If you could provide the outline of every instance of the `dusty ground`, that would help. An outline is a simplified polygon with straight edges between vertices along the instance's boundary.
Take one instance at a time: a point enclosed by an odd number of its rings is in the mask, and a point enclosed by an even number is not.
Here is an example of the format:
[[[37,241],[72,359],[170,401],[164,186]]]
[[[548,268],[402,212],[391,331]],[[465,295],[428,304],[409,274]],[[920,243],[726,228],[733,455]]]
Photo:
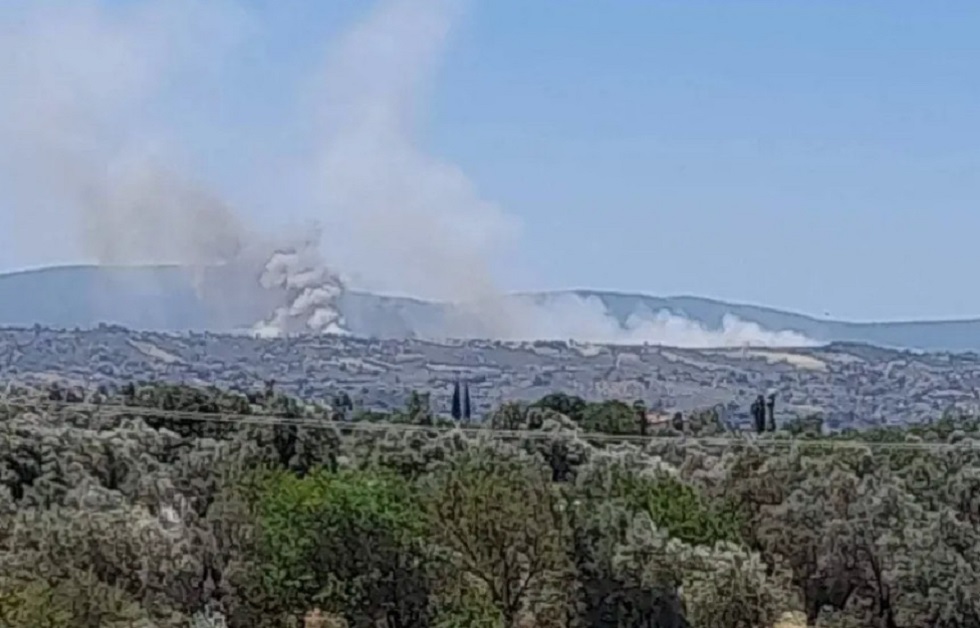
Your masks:
[[[773,628],[807,628],[806,618],[804,614],[799,612],[787,612],[774,624]]]

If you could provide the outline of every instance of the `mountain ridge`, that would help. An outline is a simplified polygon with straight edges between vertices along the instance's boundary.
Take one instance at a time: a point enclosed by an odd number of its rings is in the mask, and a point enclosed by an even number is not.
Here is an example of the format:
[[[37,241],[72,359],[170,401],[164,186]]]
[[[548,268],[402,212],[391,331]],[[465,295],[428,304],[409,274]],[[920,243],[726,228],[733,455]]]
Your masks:
[[[228,291],[227,303],[219,312],[208,308],[197,295],[194,275],[190,269],[171,265],[149,266],[100,266],[79,264],[19,270],[0,274],[0,326],[25,327],[36,325],[59,328],[90,328],[102,323],[155,331],[231,331],[246,327],[268,314],[271,303],[260,299],[238,300],[235,286],[215,268],[217,283]],[[980,350],[980,319],[853,322],[825,319],[765,306],[736,303],[689,295],[662,297],[635,293],[578,288],[518,293],[511,295],[544,303],[570,295],[597,300],[621,326],[636,312],[666,312],[692,320],[710,330],[720,329],[728,315],[757,325],[768,331],[794,331],[820,343],[849,342],[905,349],[960,352]],[[458,304],[350,290],[341,297],[339,305],[353,334],[386,338],[408,337],[432,332],[450,318]]]

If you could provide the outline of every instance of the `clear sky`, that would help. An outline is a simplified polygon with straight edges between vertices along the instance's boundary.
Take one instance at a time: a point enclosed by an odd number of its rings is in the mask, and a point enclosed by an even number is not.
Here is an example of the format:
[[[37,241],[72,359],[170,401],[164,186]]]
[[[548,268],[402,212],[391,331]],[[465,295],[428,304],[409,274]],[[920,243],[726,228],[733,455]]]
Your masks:
[[[520,241],[494,267],[506,289],[587,287],[665,295],[688,294],[762,304],[848,320],[980,316],[980,293],[972,280],[980,268],[980,6],[975,2],[734,0],[621,1],[471,0],[454,22],[422,106],[416,140],[423,151],[459,168],[479,193],[521,224]],[[153,103],[169,121],[181,120],[180,135],[200,159],[200,170],[238,200],[289,185],[288,174],[269,184],[241,175],[256,154],[266,149],[300,158],[292,143],[304,127],[281,113],[295,106],[294,89],[318,62],[324,45],[370,11],[364,1],[287,1],[238,3],[252,26],[236,61],[222,66],[217,83],[195,85]],[[10,235],[0,237],[0,265],[10,268],[39,261],[12,247]],[[248,210],[262,218],[262,202]]]

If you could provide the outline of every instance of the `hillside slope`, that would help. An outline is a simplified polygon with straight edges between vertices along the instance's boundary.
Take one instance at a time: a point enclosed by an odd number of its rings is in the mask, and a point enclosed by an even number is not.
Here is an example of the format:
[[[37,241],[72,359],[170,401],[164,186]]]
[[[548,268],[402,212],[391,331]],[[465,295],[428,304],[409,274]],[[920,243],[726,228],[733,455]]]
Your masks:
[[[60,328],[90,328],[102,323],[155,331],[228,331],[248,327],[269,312],[270,304],[257,301],[254,294],[244,301],[229,278],[218,281],[228,295],[220,312],[204,304],[197,296],[192,273],[177,267],[120,267],[64,266],[0,275],[0,326],[46,326]],[[720,329],[725,315],[733,315],[767,329],[796,331],[819,342],[854,342],[901,348],[941,351],[980,351],[980,320],[858,323],[823,320],[770,308],[735,304],[697,297],[663,297],[595,291],[574,291],[578,296],[598,298],[621,325],[637,311],[666,311],[698,322],[709,329]],[[453,313],[452,305],[395,297],[353,292],[343,296],[340,304],[351,331],[357,335],[393,338],[432,335]],[[522,295],[533,300],[548,301],[569,293],[556,292]]]

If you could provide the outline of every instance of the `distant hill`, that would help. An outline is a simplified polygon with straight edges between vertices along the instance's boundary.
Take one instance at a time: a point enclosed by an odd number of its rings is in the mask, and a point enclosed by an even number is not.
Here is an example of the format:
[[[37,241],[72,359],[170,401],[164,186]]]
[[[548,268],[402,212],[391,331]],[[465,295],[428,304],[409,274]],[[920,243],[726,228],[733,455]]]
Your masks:
[[[192,273],[179,267],[120,267],[68,266],[0,274],[0,326],[44,326],[60,328],[90,328],[102,323],[155,331],[230,331],[247,327],[269,312],[269,302],[239,300],[231,278],[217,277],[213,285],[222,286],[228,295],[219,311],[198,299]],[[662,297],[594,291],[573,291],[576,295],[600,299],[612,316],[622,324],[636,311],[665,311],[697,321],[710,330],[719,328],[726,314],[756,323],[765,329],[795,331],[820,342],[852,342],[899,348],[939,351],[980,351],[980,320],[867,323],[853,323],[824,320],[763,307],[735,304],[695,297]],[[395,297],[353,292],[344,295],[340,305],[351,331],[359,335],[394,338],[422,335],[437,329],[452,313],[452,305]],[[536,300],[549,300],[566,292],[523,295]]]

